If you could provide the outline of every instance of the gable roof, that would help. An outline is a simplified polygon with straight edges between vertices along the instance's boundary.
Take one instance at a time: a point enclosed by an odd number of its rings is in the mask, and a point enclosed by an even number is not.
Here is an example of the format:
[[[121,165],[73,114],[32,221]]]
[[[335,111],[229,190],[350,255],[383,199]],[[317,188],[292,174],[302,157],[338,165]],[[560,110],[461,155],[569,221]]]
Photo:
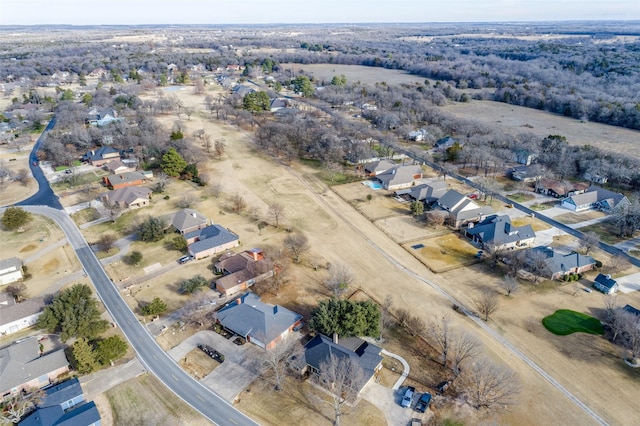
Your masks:
[[[553,248],[549,247],[538,246],[530,249],[526,252],[529,256],[535,252],[540,252],[544,254],[546,258],[545,263],[553,275],[554,273],[560,272],[564,273],[574,268],[580,268],[589,265],[595,264],[595,260],[590,256],[586,256],[576,252],[572,252],[568,254],[561,254],[554,251]]]
[[[623,309],[627,312],[633,314],[637,316],[640,316],[640,310],[636,308],[629,304],[628,304],[623,307]]]
[[[20,385],[26,382],[44,375],[68,365],[63,349],[48,354],[43,356],[39,356],[39,345],[36,337],[29,337],[14,344],[6,348],[0,349],[0,392],[4,392]]]
[[[85,426],[94,424],[101,420],[97,407],[93,401],[69,409],[65,414],[61,406],[55,406],[40,408],[38,409],[19,424],[19,426]]]
[[[327,362],[332,355],[341,359],[353,359],[362,369],[364,373],[363,382],[357,385],[360,390],[370,379],[383,358],[380,354],[382,350],[381,348],[356,337],[342,338],[336,343],[330,338],[319,333],[305,345],[305,362],[316,370],[320,372],[322,363]]]
[[[121,168],[129,168],[129,166],[124,164],[119,158],[117,159],[112,160],[105,164],[106,167],[109,171],[114,172]]]
[[[238,304],[233,304],[220,310],[217,315],[219,321],[227,328],[244,337],[251,336],[252,339],[263,343],[266,345],[281,335],[303,317],[301,315],[280,306],[268,304],[260,301],[260,297],[250,292],[245,294],[238,299]]]
[[[148,200],[153,191],[149,188],[137,186],[131,187],[126,187],[113,190],[106,193],[104,195],[110,203],[124,203],[128,205],[135,201],[137,199],[142,198]]]
[[[83,156],[83,159],[93,161],[100,160],[113,157],[114,158],[119,157],[119,151],[109,146],[103,146],[97,149],[89,151]],[[116,155],[113,154],[118,154]]]
[[[526,225],[519,227],[512,226],[509,216],[505,215],[490,215],[481,222],[471,228],[467,229],[467,234],[478,237],[486,244],[502,245],[536,237],[531,225]]]
[[[616,280],[612,279],[610,275],[606,275],[601,273],[595,278],[594,282],[602,287],[609,289],[611,289],[615,287],[617,283]]]
[[[7,305],[0,305],[0,325],[4,325],[34,315],[43,310],[45,305],[44,301],[44,297],[39,297],[35,298],[29,299],[20,303]]]
[[[372,173],[376,175],[388,170],[396,166],[396,163],[388,160],[378,160],[380,161],[375,161],[365,164],[364,169],[367,172]]]
[[[135,182],[141,180],[146,180],[146,176],[139,172],[124,172],[126,173],[112,174],[104,177],[106,178],[111,186],[115,186],[127,183]]]
[[[11,257],[6,259],[0,260],[0,274],[10,273],[19,270],[22,266],[22,262],[19,258],[15,257]]]
[[[446,137],[441,138],[436,141],[435,146],[441,148],[446,148],[452,146],[456,141],[453,137],[449,136],[444,136]]]
[[[196,237],[200,239],[189,245],[189,250],[196,253],[216,247],[235,241],[240,239],[237,235],[229,231],[220,225],[214,224],[192,232],[186,233],[184,236],[187,240]]]
[[[449,190],[443,195],[438,199],[438,204],[446,210],[450,211],[453,209],[466,199],[468,198],[454,189]]]
[[[423,201],[432,202],[438,199],[442,196],[447,192],[447,187],[446,182],[442,181],[433,181],[435,182],[422,183],[408,189],[396,192],[398,195],[403,194],[409,194],[411,198],[419,201]]]
[[[194,209],[187,209],[189,208],[177,211],[172,218],[171,223],[174,227],[180,231],[194,227],[205,225],[207,224],[207,218]]]
[[[376,178],[380,180],[383,184],[387,188],[393,185],[408,183],[412,183],[416,176],[422,177],[422,168],[418,165],[409,165],[403,166],[397,165],[381,173],[377,174]]]
[[[610,208],[614,207],[627,197],[622,193],[618,193],[596,186],[591,186],[582,194],[575,195],[570,197],[576,206],[592,204],[599,202],[607,202]]]

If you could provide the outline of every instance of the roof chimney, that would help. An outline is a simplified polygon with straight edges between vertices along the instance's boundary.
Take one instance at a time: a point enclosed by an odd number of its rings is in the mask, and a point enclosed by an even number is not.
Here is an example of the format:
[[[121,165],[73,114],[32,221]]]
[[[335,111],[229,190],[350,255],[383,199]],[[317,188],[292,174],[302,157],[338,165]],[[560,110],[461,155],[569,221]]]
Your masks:
[[[339,340],[338,333],[334,332],[333,335],[333,342],[334,344],[338,344],[338,338]]]
[[[197,216],[195,212],[194,212],[190,215],[192,215],[192,217],[196,218]]]
[[[94,155],[95,155],[95,150],[91,150],[91,154]]]

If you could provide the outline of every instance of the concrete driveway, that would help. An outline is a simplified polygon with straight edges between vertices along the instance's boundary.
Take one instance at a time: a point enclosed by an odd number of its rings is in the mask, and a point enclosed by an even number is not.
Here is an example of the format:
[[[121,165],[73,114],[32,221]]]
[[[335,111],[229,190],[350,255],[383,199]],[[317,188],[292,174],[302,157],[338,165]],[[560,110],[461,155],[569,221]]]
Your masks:
[[[370,382],[362,392],[362,397],[380,409],[384,414],[388,425],[408,425],[412,419],[420,419],[425,425],[427,419],[432,415],[430,410],[425,413],[416,412],[414,409],[420,394],[417,393],[411,408],[404,408],[400,405],[406,386],[396,390],[391,389],[374,382]]]
[[[210,330],[204,330],[195,334],[167,352],[177,362],[200,344],[206,344],[224,355],[225,361],[200,382],[210,388],[222,397],[231,402],[265,370],[261,362],[264,356],[264,350],[250,343],[239,346],[233,343],[232,339],[227,340],[222,336]]]

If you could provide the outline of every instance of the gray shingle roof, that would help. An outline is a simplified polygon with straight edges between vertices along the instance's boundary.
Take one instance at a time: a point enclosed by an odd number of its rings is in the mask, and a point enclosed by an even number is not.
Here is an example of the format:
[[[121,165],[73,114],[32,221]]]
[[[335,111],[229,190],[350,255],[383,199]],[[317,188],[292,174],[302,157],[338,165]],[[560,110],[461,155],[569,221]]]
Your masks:
[[[569,271],[574,268],[580,268],[591,264],[595,264],[595,260],[589,256],[582,255],[576,252],[572,252],[564,255],[556,252],[551,248],[539,246],[540,247],[535,247],[527,251],[527,255],[530,256],[537,251],[543,253],[546,257],[545,263],[552,274]]]
[[[416,175],[422,176],[422,168],[418,165],[409,165],[405,166],[396,166],[381,173],[377,174],[376,178],[380,180],[385,188],[389,188],[391,186],[412,183]]]
[[[189,245],[189,250],[195,254],[216,247],[235,241],[239,239],[239,236],[227,230],[222,226],[215,224],[216,225],[211,225],[196,231],[185,234],[185,238],[188,239],[198,237],[199,240]]]
[[[382,350],[381,348],[356,337],[339,339],[337,345],[330,337],[319,334],[305,345],[305,362],[316,370],[320,372],[322,363],[329,361],[331,355],[339,358],[351,358],[361,367],[364,373],[363,382],[359,384],[359,390],[369,381],[375,372],[376,367],[379,365],[383,358],[380,354]]]
[[[8,306],[0,305],[0,325],[4,325],[30,316],[42,311],[45,305],[43,296],[35,298],[29,299],[17,304],[12,304]]]
[[[22,262],[19,258],[15,257],[11,257],[6,259],[0,260],[0,271],[3,271],[5,269],[9,269],[11,270],[7,272],[12,272],[17,270],[21,268],[22,266]]]
[[[40,357],[37,338],[33,337],[29,337],[6,348],[0,349],[0,393],[3,393],[26,382],[68,365],[68,362],[62,349]]]
[[[194,209],[183,209],[177,212],[176,212],[172,219],[171,223],[177,230],[182,231],[193,227],[205,225],[207,222],[207,218]],[[187,238],[186,234],[184,238]]]
[[[261,302],[259,297],[253,293],[247,293],[241,297],[241,304],[234,304],[224,308],[218,312],[218,320],[227,328],[244,337],[249,336],[255,340],[268,344],[283,333],[301,319],[301,315],[280,306],[268,304]]]
[[[599,202],[607,201],[611,209],[621,201],[626,198],[624,194],[613,192],[597,186],[591,186],[582,194],[572,196],[571,198],[576,206],[592,204]]]
[[[438,204],[443,208],[449,211],[455,207],[466,198],[466,196],[453,189],[448,191],[438,199]]]
[[[414,199],[419,201],[423,201],[432,202],[438,199],[442,196],[447,192],[447,187],[446,182],[442,181],[435,181],[433,182],[420,184],[413,187],[408,190],[408,194]]]
[[[380,160],[369,163],[365,164],[364,168],[366,172],[378,174],[390,169],[396,166],[396,163],[388,160]]]
[[[101,420],[97,407],[93,401],[77,406],[65,413],[60,406],[56,406],[41,408],[37,410],[19,424],[19,426],[85,426],[93,424]]]
[[[134,182],[140,180],[146,180],[146,176],[139,172],[126,172],[124,173],[112,174],[105,177],[108,179],[110,185],[114,186],[125,183]]]
[[[106,193],[104,195],[110,203],[120,203],[124,202],[128,205],[135,201],[136,199],[141,198],[148,200],[153,191],[149,188],[137,186],[135,187],[126,187],[113,190]]]
[[[467,229],[467,234],[478,237],[485,244],[489,244],[502,245],[536,237],[531,225],[526,225],[519,227],[515,227],[511,225],[509,216],[505,215],[493,215],[486,218],[472,228]]]

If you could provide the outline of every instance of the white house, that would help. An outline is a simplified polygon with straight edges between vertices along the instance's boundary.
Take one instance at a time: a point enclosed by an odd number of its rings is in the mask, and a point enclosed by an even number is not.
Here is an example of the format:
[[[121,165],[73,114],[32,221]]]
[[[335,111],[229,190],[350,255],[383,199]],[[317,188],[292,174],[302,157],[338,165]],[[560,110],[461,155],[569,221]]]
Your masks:
[[[6,259],[0,261],[0,285],[3,285],[18,281],[23,278],[22,261],[15,257],[10,258]]]
[[[11,296],[5,300],[0,301],[0,335],[12,334],[21,330],[35,325],[45,306],[43,297],[29,299],[17,304],[16,304]]]

